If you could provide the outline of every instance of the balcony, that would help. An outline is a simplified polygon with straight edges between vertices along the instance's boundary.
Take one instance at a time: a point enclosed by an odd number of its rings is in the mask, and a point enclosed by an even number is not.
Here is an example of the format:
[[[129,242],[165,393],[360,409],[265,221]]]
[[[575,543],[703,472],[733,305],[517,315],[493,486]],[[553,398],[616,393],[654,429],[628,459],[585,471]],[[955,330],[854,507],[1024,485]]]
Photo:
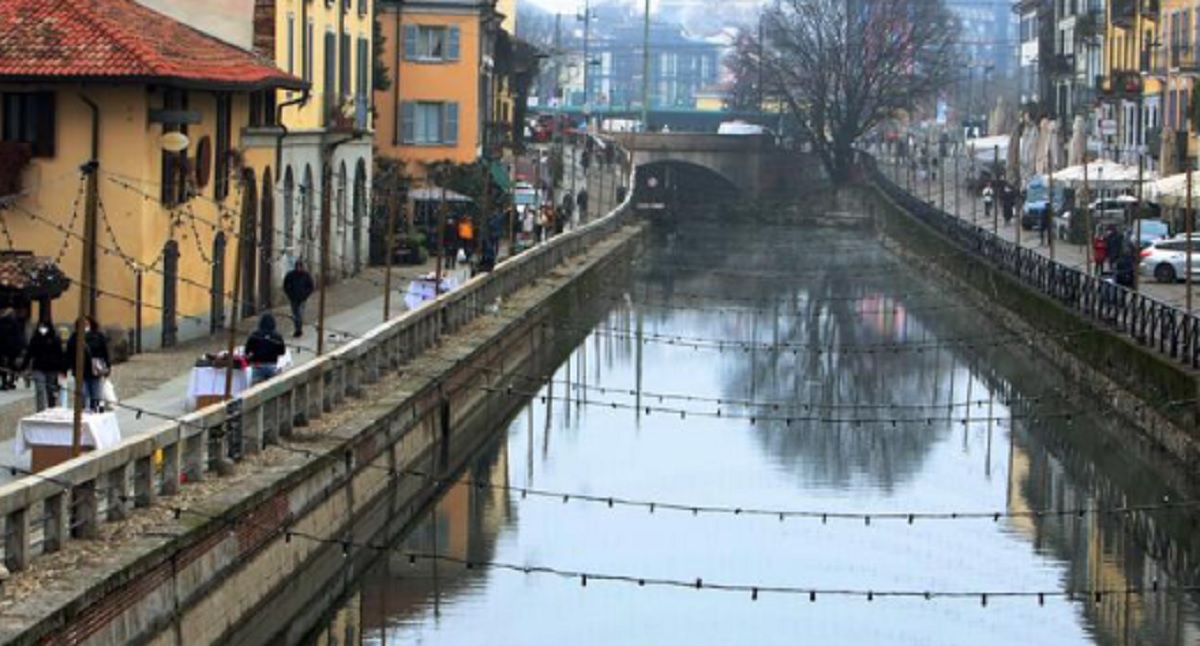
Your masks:
[[[1179,74],[1196,76],[1200,74],[1200,55],[1195,47],[1181,48],[1172,49],[1172,70]]]
[[[361,134],[367,131],[369,112],[369,101],[364,97],[348,97],[343,100],[335,95],[325,95],[325,127],[329,132],[344,134]]]
[[[1074,54],[1056,54],[1047,58],[1046,63],[1046,71],[1049,76],[1059,78],[1069,77],[1074,76],[1076,71]]]
[[[1156,21],[1159,15],[1160,5],[1159,0],[1112,0],[1111,7],[1111,16],[1112,24],[1116,27],[1125,29],[1134,28],[1139,11],[1143,20]]]
[[[22,190],[22,174],[32,157],[32,148],[28,143],[0,142],[0,200],[18,195]]]

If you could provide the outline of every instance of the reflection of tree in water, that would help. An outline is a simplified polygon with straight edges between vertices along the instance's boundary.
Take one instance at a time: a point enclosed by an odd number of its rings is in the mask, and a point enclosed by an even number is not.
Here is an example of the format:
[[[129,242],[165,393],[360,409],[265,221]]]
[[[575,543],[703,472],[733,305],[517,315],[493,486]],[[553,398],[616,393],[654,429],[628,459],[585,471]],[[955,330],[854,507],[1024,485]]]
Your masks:
[[[679,233],[652,256],[643,275],[644,289],[656,300],[670,301],[672,293],[709,294],[711,307],[745,307],[749,298],[760,305],[733,316],[722,314],[688,320],[688,334],[714,338],[746,340],[762,344],[819,347],[849,347],[921,341],[927,333],[920,321],[887,295],[928,289],[927,283],[913,280],[895,257],[882,249],[874,237],[860,230],[737,227],[714,235]],[[946,402],[944,392],[953,362],[947,350],[884,352],[821,352],[782,350],[725,352],[723,397],[832,405],[855,403],[929,404]],[[836,409],[816,407],[791,411],[798,417],[941,417],[931,424],[863,425],[798,422],[788,427],[784,421],[759,423],[759,440],[777,461],[806,481],[839,488],[861,479],[888,491],[919,470],[932,444],[947,431],[949,410]],[[770,275],[804,267],[796,280],[763,280],[745,277],[757,271]],[[709,270],[681,271],[699,258],[710,258]],[[671,333],[679,333],[677,317],[660,313],[654,322],[671,323]],[[717,252],[720,248],[745,250],[735,254]],[[771,411],[770,417],[786,416],[787,412]],[[734,270],[725,275],[711,269]],[[827,262],[828,270],[813,269]]]

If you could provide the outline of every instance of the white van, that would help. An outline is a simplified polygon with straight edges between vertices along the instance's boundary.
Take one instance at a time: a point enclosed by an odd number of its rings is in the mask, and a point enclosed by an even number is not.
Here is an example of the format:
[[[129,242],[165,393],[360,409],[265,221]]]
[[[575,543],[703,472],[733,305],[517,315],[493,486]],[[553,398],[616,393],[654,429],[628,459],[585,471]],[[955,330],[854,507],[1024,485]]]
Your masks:
[[[743,121],[729,121],[720,123],[718,130],[718,134],[723,135],[765,135],[771,133],[770,129],[760,125],[748,123]]]

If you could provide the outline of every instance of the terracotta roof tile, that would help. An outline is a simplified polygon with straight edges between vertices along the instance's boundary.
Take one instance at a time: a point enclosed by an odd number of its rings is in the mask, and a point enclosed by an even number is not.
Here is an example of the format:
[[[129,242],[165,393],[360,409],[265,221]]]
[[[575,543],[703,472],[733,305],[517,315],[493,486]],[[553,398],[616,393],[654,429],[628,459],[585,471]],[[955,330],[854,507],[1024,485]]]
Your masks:
[[[129,0],[0,0],[0,80],[58,80],[62,78],[119,81],[164,82],[196,86],[225,86],[233,88],[281,87],[302,88],[305,82],[280,70],[273,63]]]

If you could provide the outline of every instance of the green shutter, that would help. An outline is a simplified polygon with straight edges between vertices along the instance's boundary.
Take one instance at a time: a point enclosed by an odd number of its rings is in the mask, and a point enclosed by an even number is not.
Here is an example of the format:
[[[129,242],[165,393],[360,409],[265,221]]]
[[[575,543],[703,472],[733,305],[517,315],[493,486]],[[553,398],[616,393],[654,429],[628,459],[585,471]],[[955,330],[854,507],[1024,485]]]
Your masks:
[[[460,57],[460,28],[452,26],[448,30],[448,35],[445,60],[457,61]]]
[[[401,141],[405,144],[413,144],[415,140],[416,103],[408,102],[401,103],[401,121],[400,125],[401,133]]]
[[[404,32],[404,48],[406,60],[416,60],[418,53],[417,49],[418,41],[418,27],[415,25],[405,25]]]
[[[458,103],[446,103],[444,116],[445,118],[443,139],[446,144],[457,145],[458,141],[459,113],[459,107]]]

